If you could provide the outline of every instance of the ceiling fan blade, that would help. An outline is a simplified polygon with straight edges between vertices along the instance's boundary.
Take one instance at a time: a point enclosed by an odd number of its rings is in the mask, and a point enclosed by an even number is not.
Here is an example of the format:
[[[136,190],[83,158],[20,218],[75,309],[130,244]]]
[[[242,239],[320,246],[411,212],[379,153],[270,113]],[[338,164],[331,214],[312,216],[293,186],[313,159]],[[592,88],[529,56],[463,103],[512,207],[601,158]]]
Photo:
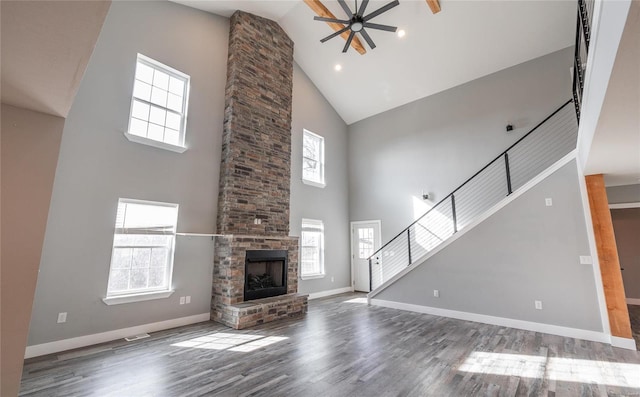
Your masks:
[[[376,48],[376,45],[368,34],[365,29],[361,29],[360,33],[363,37],[370,47],[372,49]]]
[[[385,12],[398,5],[399,5],[399,1],[398,0],[394,0],[394,1],[384,6],[364,17],[363,18],[364,21],[367,21]]]
[[[314,20],[319,21],[328,22],[345,24],[349,24],[350,21],[348,20],[339,20],[339,19],[323,17],[319,16],[315,16],[314,19]]]
[[[338,2],[348,16],[350,17],[354,14],[353,13],[348,6],[344,0],[338,0]]]
[[[323,43],[349,30],[349,26],[346,27],[320,40],[321,42],[322,43]]]
[[[357,15],[361,17],[363,16],[369,1],[370,0],[363,0],[360,9],[357,11]]]
[[[397,28],[397,27],[372,23],[365,22],[362,26],[373,29],[382,30],[392,32],[396,32]]]
[[[353,31],[352,30],[348,38],[345,46],[344,47],[342,52],[345,54],[350,46],[351,42],[353,39],[355,35],[355,32]]]

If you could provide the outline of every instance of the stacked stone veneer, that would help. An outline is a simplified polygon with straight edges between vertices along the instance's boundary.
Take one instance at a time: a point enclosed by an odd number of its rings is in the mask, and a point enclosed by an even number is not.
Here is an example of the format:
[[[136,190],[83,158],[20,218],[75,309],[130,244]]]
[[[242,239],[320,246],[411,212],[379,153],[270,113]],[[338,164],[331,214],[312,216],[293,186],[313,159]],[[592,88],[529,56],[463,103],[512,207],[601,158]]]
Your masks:
[[[292,89],[293,79],[293,43],[276,22],[238,11],[231,16],[227,74],[218,214],[218,233],[285,237],[289,235]],[[260,219],[260,224],[255,224],[255,219]]]
[[[217,228],[222,237],[216,237],[212,292],[211,319],[238,329],[305,313],[307,309],[307,296],[297,294],[298,280],[298,237],[289,237],[290,172],[291,154],[291,120],[293,73],[293,43],[276,22],[238,11],[231,16],[225,98],[225,116],[224,120]],[[288,251],[287,295],[244,302],[245,251],[261,249],[283,249]]]

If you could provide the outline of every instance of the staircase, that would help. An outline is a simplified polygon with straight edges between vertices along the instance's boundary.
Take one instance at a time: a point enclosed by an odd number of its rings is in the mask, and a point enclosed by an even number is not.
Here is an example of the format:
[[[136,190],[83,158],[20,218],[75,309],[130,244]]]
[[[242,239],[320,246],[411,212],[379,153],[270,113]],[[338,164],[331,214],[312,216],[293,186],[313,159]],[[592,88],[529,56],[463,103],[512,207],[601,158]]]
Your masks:
[[[511,146],[486,165],[369,257],[370,291],[374,293],[407,267],[424,261],[432,251],[463,229],[470,227],[474,221],[514,192],[576,148],[578,126],[576,110],[570,104],[575,100],[569,100],[551,114]]]

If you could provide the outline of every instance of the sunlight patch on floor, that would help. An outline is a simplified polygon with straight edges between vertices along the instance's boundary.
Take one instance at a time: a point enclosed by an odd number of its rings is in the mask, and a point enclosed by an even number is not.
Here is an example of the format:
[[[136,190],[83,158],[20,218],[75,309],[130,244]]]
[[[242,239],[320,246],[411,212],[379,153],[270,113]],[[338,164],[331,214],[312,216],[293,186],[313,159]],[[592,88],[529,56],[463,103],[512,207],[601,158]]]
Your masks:
[[[526,355],[483,352],[473,352],[458,369],[458,371],[486,374],[532,378],[545,378],[549,380],[599,384],[626,387],[640,388],[640,365],[634,364],[620,363],[601,361],[554,357],[545,357]]]
[[[342,302],[345,303],[351,303],[366,304],[368,303],[367,298],[355,298]]]
[[[266,337],[261,335],[243,334],[218,333],[204,336],[173,344],[171,346],[177,347],[196,348],[214,350],[227,350],[237,352],[250,352],[269,345],[288,339],[287,337],[278,337],[274,336]]]

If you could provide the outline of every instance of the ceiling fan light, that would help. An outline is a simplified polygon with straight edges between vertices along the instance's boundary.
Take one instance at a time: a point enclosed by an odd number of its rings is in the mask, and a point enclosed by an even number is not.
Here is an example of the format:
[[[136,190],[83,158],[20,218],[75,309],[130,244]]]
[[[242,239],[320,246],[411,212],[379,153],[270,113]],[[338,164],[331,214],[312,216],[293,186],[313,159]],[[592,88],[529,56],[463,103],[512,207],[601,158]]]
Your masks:
[[[362,30],[363,26],[362,22],[353,22],[350,27],[351,31],[358,32]]]

